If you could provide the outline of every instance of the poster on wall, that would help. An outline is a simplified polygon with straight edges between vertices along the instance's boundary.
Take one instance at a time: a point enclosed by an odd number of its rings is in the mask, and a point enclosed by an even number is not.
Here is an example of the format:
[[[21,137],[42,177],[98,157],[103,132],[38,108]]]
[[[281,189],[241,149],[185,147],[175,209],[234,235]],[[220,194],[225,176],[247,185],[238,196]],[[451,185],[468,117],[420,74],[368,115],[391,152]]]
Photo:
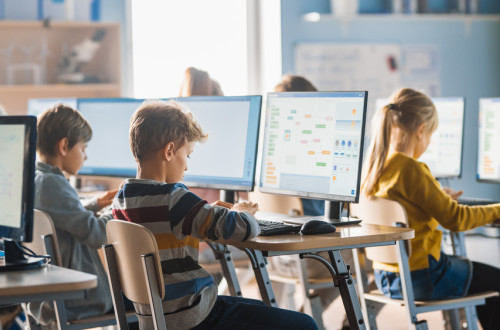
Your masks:
[[[439,47],[434,45],[368,44],[320,43],[300,43],[295,46],[294,55],[295,74],[303,76],[309,80],[321,91],[350,91],[365,90],[369,91],[367,118],[370,121],[376,109],[376,99],[389,97],[396,90],[402,87],[409,87],[418,89],[433,97],[440,96],[440,84]],[[369,125],[367,125],[366,137],[370,136]]]

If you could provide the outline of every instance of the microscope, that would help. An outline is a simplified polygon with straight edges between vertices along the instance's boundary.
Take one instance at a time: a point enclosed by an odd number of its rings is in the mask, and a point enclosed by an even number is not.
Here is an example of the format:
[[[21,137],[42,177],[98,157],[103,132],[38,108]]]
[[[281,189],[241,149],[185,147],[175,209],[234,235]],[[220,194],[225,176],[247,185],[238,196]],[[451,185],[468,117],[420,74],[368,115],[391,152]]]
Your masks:
[[[100,29],[95,32],[93,36],[84,40],[80,43],[74,46],[68,54],[64,55],[59,64],[59,71],[57,77],[57,81],[61,83],[74,84],[96,83],[100,82],[98,76],[94,74],[87,74],[80,71],[82,66],[93,58],[96,52],[99,48],[102,40],[106,34],[106,30]]]

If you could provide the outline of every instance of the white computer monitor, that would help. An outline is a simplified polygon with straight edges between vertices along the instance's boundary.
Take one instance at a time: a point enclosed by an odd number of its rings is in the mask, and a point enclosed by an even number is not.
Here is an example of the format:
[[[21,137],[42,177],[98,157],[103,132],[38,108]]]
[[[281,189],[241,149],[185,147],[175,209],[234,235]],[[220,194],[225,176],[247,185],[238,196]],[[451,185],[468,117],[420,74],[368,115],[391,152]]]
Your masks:
[[[500,183],[500,155],[499,151],[500,139],[500,98],[481,98],[479,101],[479,119],[477,169],[477,180],[482,181]]]
[[[197,144],[188,162],[188,168],[182,182],[191,187],[208,188],[226,190],[251,191],[254,189],[256,164],[262,96],[199,96],[176,98],[171,99],[180,103],[193,113],[203,129],[208,134],[208,138],[205,142]]]
[[[424,162],[429,168],[432,174],[437,178],[456,178],[461,176],[461,169],[463,149],[463,136],[465,112],[465,101],[463,97],[441,97],[437,98],[431,98],[436,107],[438,114],[439,122],[437,130],[433,134],[430,143],[427,149],[418,161]],[[387,99],[377,99],[376,102],[377,110],[388,103]]]
[[[107,176],[122,177],[136,177],[136,163],[131,151],[129,141],[129,133],[130,119],[137,108],[143,103],[143,99],[113,98],[79,98],[77,108],[85,119],[88,121],[92,129],[92,138],[87,147],[87,159],[78,174],[83,175]]]
[[[367,98],[368,94],[365,90],[358,92],[304,92],[268,93],[266,118],[259,190],[263,192],[342,202],[357,202],[359,197]]]
[[[197,143],[195,149],[188,162],[188,168],[183,181],[187,186],[217,189],[249,191],[253,190],[254,185],[261,103],[261,96],[207,96],[205,97],[190,97],[165,99],[177,101],[194,114],[204,131],[208,133],[208,140],[203,143]],[[130,149],[129,138],[130,119],[137,108],[143,103],[143,99],[108,98],[106,99],[78,99],[78,109],[92,127],[93,135],[87,149],[88,158],[79,172],[82,175],[135,177],[137,165]]]
[[[61,103],[75,109],[77,108],[77,98],[36,98],[34,99],[28,99],[28,105],[27,114],[30,115],[36,116],[38,117],[41,113],[55,105]]]

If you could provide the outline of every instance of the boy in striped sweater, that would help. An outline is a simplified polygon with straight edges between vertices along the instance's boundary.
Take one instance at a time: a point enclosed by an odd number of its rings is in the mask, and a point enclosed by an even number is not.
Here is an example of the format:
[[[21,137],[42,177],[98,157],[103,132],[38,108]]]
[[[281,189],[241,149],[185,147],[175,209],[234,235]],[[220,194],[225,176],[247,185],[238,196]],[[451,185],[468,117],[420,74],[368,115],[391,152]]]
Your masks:
[[[165,295],[163,306],[167,326],[176,329],[318,329],[311,317],[300,313],[269,307],[259,301],[234,297],[217,296],[217,289],[210,274],[198,264],[198,240],[216,240],[222,238],[229,240],[244,241],[259,235],[259,227],[253,215],[257,210],[257,205],[249,202],[235,204],[231,209],[209,204],[191,192],[180,182],[187,168],[187,161],[196,143],[204,141],[207,136],[191,114],[183,110],[181,105],[175,102],[147,101],[137,109],[131,119],[130,130],[130,146],[138,165],[137,178],[127,180],[113,201],[113,213],[115,218],[141,224],[150,229],[155,235],[159,248],[165,286]],[[151,329],[151,311],[148,305],[135,304],[141,328]]]

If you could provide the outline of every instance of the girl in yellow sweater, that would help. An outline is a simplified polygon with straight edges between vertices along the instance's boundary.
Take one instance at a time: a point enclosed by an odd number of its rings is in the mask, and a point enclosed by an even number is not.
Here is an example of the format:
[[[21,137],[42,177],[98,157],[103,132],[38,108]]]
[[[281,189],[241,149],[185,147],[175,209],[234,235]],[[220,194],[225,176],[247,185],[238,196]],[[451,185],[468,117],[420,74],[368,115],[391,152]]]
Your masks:
[[[374,119],[373,135],[363,176],[362,191],[366,196],[375,196],[397,201],[405,207],[410,227],[415,230],[415,237],[411,242],[412,253],[409,261],[415,297],[418,300],[433,300],[463,296],[468,294],[491,290],[500,291],[500,269],[441,252],[441,244],[442,232],[437,229],[438,225],[453,231],[464,231],[492,222],[500,218],[500,204],[477,207],[459,205],[449,192],[442,189],[425,164],[416,160],[427,150],[431,137],[438,124],[438,116],[434,105],[428,97],[417,91],[406,88],[398,91],[392,96],[391,103],[378,110]],[[374,263],[377,286],[385,294],[394,298],[402,299],[400,278],[395,275],[399,268],[393,264]],[[484,329],[497,329],[500,324],[500,298],[489,298],[486,304],[477,308],[478,316]]]

